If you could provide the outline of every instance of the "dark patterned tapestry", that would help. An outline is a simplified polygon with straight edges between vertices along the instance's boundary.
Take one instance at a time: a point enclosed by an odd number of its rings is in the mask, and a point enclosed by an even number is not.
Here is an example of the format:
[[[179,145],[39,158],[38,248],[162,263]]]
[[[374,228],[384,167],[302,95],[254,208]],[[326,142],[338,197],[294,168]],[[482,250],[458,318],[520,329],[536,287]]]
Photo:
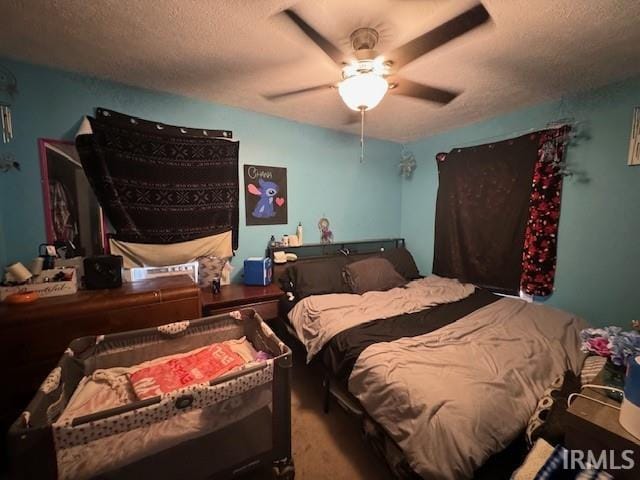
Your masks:
[[[531,134],[504,141],[464,148],[456,148],[446,155],[438,154],[439,185],[436,208],[434,262],[433,272],[442,276],[454,278],[481,286],[497,292],[517,294],[520,287],[522,259],[522,250],[528,217],[532,180],[539,142],[539,134]]]
[[[93,134],[78,135],[76,144],[85,172],[108,219],[115,230],[114,238],[127,242],[166,244],[191,240],[232,230],[234,250],[238,245],[239,204],[238,154],[239,143],[221,137],[230,137],[232,132],[193,129],[160,124],[131,117],[108,110],[99,108],[96,112],[96,118],[89,118]]]
[[[560,214],[562,185],[563,179],[562,170],[566,147],[566,139],[571,127],[564,127],[547,130],[540,132],[539,143],[529,206],[529,216],[526,229],[522,260],[522,266],[521,287],[522,291],[530,295],[545,296],[551,295],[555,279],[558,233]]]

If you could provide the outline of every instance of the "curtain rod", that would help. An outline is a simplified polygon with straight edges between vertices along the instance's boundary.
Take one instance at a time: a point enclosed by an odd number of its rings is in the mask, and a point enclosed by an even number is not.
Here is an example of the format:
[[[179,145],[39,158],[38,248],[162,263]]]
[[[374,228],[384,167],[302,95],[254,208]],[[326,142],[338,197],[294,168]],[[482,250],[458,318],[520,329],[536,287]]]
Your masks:
[[[470,146],[479,145],[500,139],[500,141],[507,140],[521,136],[525,134],[552,128],[559,128],[567,126],[571,126],[573,127],[578,125],[582,122],[577,122],[572,118],[565,118],[549,122],[543,127],[532,127],[528,129],[511,132],[493,136],[460,143],[449,148],[452,149]]]

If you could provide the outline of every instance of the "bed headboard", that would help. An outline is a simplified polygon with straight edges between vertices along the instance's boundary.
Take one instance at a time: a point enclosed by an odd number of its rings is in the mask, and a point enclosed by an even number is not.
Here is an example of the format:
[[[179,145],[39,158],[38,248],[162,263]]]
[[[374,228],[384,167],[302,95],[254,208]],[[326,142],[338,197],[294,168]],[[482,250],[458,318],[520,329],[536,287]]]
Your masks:
[[[355,256],[372,254],[381,251],[404,247],[405,243],[404,238],[390,238],[388,239],[378,239],[340,242],[336,242],[329,244],[315,243],[305,244],[301,246],[293,247],[283,247],[279,246],[267,248],[267,256],[273,261],[275,251],[283,251],[296,254],[298,258],[297,262],[301,262],[331,257],[341,255]],[[273,263],[273,281],[276,282],[284,271],[293,262],[288,262],[285,264],[277,264]]]

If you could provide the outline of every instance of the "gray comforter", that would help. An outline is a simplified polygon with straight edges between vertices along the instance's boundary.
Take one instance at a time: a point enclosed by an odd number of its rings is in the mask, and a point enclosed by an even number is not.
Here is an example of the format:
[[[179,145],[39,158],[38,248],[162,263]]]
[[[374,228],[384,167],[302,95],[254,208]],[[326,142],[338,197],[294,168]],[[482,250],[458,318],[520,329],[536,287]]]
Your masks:
[[[375,420],[381,424],[402,449],[412,468],[427,479],[466,479],[492,455],[503,449],[523,430],[544,390],[567,369],[578,372],[584,357],[580,351],[579,332],[586,325],[581,319],[556,309],[505,297],[449,325],[426,335],[370,345],[360,354],[349,380],[349,388]],[[344,330],[366,322],[412,312],[463,299],[473,292],[473,286],[434,276],[409,283],[407,287],[361,295],[337,294],[309,297],[298,303],[288,316],[305,346],[310,360],[333,336]]]
[[[289,314],[289,318],[296,331],[297,336],[304,344],[307,351],[307,360],[310,361],[334,335],[349,328],[371,321],[419,311],[441,304],[454,302],[467,297],[473,293],[475,287],[470,284],[463,284],[456,280],[431,275],[431,276],[410,282],[406,286],[385,291],[370,291],[361,295],[353,294],[333,294],[310,296],[299,302]]]
[[[578,373],[584,357],[580,351],[579,332],[586,324],[573,315],[548,307],[505,297],[451,324],[427,335],[371,345],[358,358],[349,381],[349,388],[373,418],[383,426],[404,452],[412,468],[426,479],[458,479],[471,478],[475,470],[493,454],[503,449],[523,430],[545,388],[567,369]]]

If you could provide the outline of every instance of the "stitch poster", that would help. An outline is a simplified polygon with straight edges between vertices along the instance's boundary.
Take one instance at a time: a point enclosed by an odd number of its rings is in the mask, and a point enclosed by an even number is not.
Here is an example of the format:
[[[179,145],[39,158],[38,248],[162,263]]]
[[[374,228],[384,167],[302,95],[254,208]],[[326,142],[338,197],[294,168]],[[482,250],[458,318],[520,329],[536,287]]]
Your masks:
[[[279,225],[288,223],[287,211],[288,207],[286,168],[252,165],[244,165],[245,205],[246,225]]]

